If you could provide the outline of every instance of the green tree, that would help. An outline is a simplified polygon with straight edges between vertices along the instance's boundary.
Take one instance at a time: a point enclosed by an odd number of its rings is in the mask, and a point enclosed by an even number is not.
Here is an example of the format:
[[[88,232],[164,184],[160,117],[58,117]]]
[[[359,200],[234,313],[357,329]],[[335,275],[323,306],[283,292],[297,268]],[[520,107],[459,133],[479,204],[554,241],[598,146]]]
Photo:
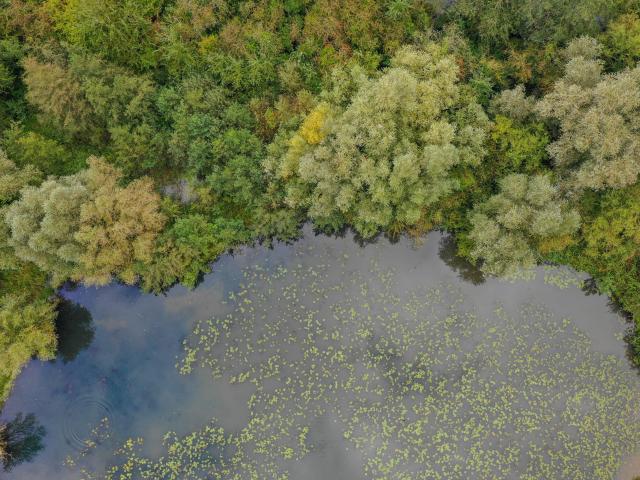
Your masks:
[[[208,272],[212,263],[216,258],[234,245],[248,240],[244,225],[241,221],[233,220],[215,219],[211,221],[199,214],[192,214],[177,219],[173,225],[167,230],[159,240],[157,249],[152,261],[145,265],[142,272],[143,285],[146,290],[161,291],[173,285],[178,281],[191,288],[195,287],[204,273]]]
[[[18,124],[13,124],[10,128],[4,131],[4,137],[1,143],[10,158],[19,165],[24,166],[33,165],[46,174],[62,175],[75,173],[86,165],[84,157],[76,154],[74,149],[62,144],[56,140],[45,136],[37,132],[28,130]]]
[[[600,36],[609,65],[615,71],[629,67],[634,67],[640,58],[640,17],[635,13],[628,13],[621,16],[609,24],[605,33]]]
[[[138,176],[156,168],[163,168],[167,163],[167,133],[162,129],[160,113],[156,108],[157,96],[156,84],[147,76],[142,74],[137,75],[126,69],[108,63],[94,55],[72,54],[64,66],[57,63],[43,63],[31,57],[25,61],[25,82],[28,88],[27,99],[41,112],[40,119],[43,125],[51,124],[66,134],[70,143],[84,143],[108,152],[118,166],[129,176]],[[46,156],[44,150],[50,144],[52,158],[56,155],[59,145],[52,145],[53,141],[33,132],[27,132],[14,143],[16,151],[20,153],[29,147],[40,157]],[[68,171],[78,166],[77,156],[73,156]],[[56,173],[67,173],[61,166]]]
[[[204,178],[214,170],[224,168],[226,163],[235,156],[235,152],[240,155],[244,155],[253,148],[252,158],[260,154],[262,150],[261,142],[251,133],[255,126],[255,117],[245,104],[233,101],[233,97],[230,91],[217,85],[211,78],[204,76],[196,78],[187,78],[176,88],[167,88],[161,92],[158,102],[159,108],[170,127],[171,133],[168,142],[168,148],[174,165],[178,165],[199,178]],[[248,142],[245,147],[244,141]]]
[[[17,36],[11,35],[0,35],[0,129],[6,128],[10,122],[22,118],[26,115],[26,103],[24,100],[24,87],[21,81],[22,73],[22,60],[26,49],[24,45]]]
[[[622,190],[613,190],[606,193],[599,203],[599,213],[583,226],[583,234],[586,244],[585,254],[603,265],[624,265],[634,261],[636,257],[640,256],[640,186],[634,185]]]
[[[550,41],[561,43],[581,34],[593,35],[600,32],[601,26],[617,16],[631,3],[627,0],[578,0],[571,2],[560,0],[522,0],[510,2],[491,0],[459,0],[454,2],[448,13],[449,18],[457,19],[465,28],[476,42],[488,47],[497,47],[508,48],[520,42],[524,44],[531,42],[541,45]]]
[[[520,172],[531,174],[539,171],[547,157],[546,148],[549,142],[549,137],[543,124],[539,122],[527,124],[521,124],[501,115],[497,115],[490,133],[490,147],[494,164],[493,175],[498,169],[502,174]]]
[[[158,17],[165,2],[161,0],[68,0],[62,3],[61,11],[56,15],[57,26],[71,44],[87,52],[102,55],[107,59],[121,65],[141,69],[156,66],[156,40],[154,36],[154,19]]]
[[[570,208],[567,202],[561,199],[557,187],[552,184],[548,175],[537,175],[529,177],[523,174],[510,174],[499,181],[500,193],[492,196],[486,201],[476,206],[470,214],[471,229],[469,236],[472,246],[469,256],[475,261],[482,260],[482,269],[486,274],[505,276],[514,276],[519,270],[533,267],[543,254],[564,249],[574,241],[572,236],[579,229],[580,217],[576,210]]]
[[[0,298],[0,402],[4,402],[9,394],[13,382],[20,372],[22,368],[34,355],[43,360],[48,360],[55,357],[57,341],[55,333],[54,321],[56,315],[55,304],[45,299],[35,299],[22,295],[5,295]]]
[[[167,11],[163,18],[162,27],[160,33],[160,53],[163,63],[172,77],[180,78],[196,68],[202,62],[202,54],[207,51],[207,46],[211,46],[216,43],[217,37],[212,32],[220,28],[233,8],[232,3],[221,0],[208,1],[194,0],[178,0],[172,5],[168,6]]]
[[[280,158],[266,164],[277,176],[286,181],[287,201],[290,206],[308,208],[309,215],[320,227],[334,229],[350,223],[362,237],[371,237],[383,229],[397,231],[425,222],[437,202],[457,188],[460,184],[453,171],[458,166],[479,165],[484,155],[484,143],[488,121],[480,106],[457,83],[458,68],[454,59],[442,47],[432,44],[424,49],[403,48],[393,58],[390,67],[377,77],[369,78],[356,71],[354,79],[345,83],[341,82],[307,117],[297,133],[290,138],[288,151]],[[346,107],[339,105],[347,96]]]
[[[623,189],[606,191],[597,201],[594,211],[588,212],[589,217],[585,219],[582,229],[583,239],[582,248],[574,250],[566,259],[582,270],[586,270],[597,278],[600,290],[613,295],[621,302],[624,308],[636,315],[640,315],[640,188],[637,184]]]
[[[410,38],[411,34],[429,25],[430,21],[429,9],[421,2],[413,0],[378,2],[371,0],[358,1],[350,0],[319,0],[312,3],[305,16],[301,42],[304,50],[319,51],[319,60],[323,67],[331,67],[336,60],[348,58],[353,54],[378,62],[382,59],[381,53],[392,53]],[[331,61],[322,60],[331,57]]]

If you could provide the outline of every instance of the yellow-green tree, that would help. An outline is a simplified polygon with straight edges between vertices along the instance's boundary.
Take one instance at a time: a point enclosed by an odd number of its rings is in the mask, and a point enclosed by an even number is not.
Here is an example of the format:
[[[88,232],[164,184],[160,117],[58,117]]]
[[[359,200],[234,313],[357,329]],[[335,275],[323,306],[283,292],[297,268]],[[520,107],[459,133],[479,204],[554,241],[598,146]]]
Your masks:
[[[164,226],[165,218],[159,210],[160,197],[154,190],[153,182],[148,178],[134,180],[125,187],[118,186],[122,176],[120,172],[100,158],[93,157],[88,160],[89,168],[83,175],[83,180],[91,194],[90,199],[80,206],[79,228],[74,237],[80,243],[82,250],[79,260],[84,282],[94,284],[107,284],[116,275],[127,283],[133,283],[136,279],[135,268],[136,262],[147,262],[151,259],[156,237]]]
[[[13,382],[20,372],[22,368],[34,355],[43,360],[48,360],[55,357],[57,342],[54,323],[56,314],[55,307],[55,302],[30,298],[24,295],[5,295],[0,298],[0,404],[6,400]]]

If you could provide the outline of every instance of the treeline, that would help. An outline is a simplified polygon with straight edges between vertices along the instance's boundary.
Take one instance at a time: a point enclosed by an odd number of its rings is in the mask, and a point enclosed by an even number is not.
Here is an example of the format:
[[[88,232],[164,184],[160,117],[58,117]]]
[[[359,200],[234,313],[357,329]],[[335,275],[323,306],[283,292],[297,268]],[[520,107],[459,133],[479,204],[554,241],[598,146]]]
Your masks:
[[[505,2],[489,0],[245,0],[0,0],[0,401],[5,399],[22,365],[34,355],[46,360],[55,354],[55,288],[68,280],[99,286],[115,279],[158,292],[178,282],[193,287],[219,254],[244,243],[295,238],[308,218],[322,231],[336,232],[350,225],[365,240],[382,233],[419,235],[438,227],[456,233],[460,254],[480,264],[487,274],[510,275],[543,261],[560,262],[591,273],[600,288],[640,320],[640,185],[640,68],[640,3],[636,0],[560,0]],[[640,361],[640,334],[629,337]]]

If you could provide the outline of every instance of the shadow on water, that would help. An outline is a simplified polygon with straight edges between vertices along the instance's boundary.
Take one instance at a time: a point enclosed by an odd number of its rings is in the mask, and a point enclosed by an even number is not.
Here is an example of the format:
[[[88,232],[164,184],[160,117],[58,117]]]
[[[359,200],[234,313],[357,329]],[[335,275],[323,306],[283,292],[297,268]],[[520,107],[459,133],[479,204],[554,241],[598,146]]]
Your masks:
[[[65,364],[74,360],[81,351],[89,347],[94,338],[95,332],[91,314],[86,308],[69,300],[62,298],[58,308],[58,315],[56,321],[56,330],[58,337],[58,356]]]
[[[2,462],[4,470],[8,472],[21,463],[30,461],[44,448],[43,439],[47,431],[37,420],[34,414],[23,415],[22,413],[18,413],[14,419],[3,426],[0,432],[0,441],[4,446],[5,454]]]
[[[587,296],[596,295],[600,294],[600,291],[598,287],[597,282],[593,277],[592,277],[585,279],[582,286],[582,290]]]
[[[459,278],[474,285],[479,285],[484,283],[485,279],[481,270],[466,259],[457,254],[457,245],[452,235],[443,235],[440,240],[438,255],[442,261],[454,271],[456,272]]]
[[[624,309],[623,305],[614,298],[608,296],[607,305],[611,312],[626,320],[628,326],[624,336],[626,347],[626,358],[639,377],[640,375],[640,334],[637,332],[639,327],[635,325],[632,314]],[[588,296],[603,294],[595,278],[591,277],[584,280],[581,290]],[[640,475],[637,479],[640,480]]]

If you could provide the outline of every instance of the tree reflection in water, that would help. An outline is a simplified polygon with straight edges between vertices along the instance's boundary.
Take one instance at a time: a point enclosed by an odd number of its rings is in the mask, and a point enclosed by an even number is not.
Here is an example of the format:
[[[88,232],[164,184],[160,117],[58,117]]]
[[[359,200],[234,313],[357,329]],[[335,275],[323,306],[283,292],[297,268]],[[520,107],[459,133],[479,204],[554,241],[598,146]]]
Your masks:
[[[23,415],[22,413],[18,413],[14,419],[6,424],[0,426],[0,455],[4,470],[9,471],[17,465],[21,463],[31,461],[44,446],[43,439],[46,433],[45,429],[37,420],[34,414]]]
[[[56,321],[56,330],[58,337],[58,355],[65,364],[74,360],[81,351],[89,347],[94,338],[95,330],[90,312],[83,306],[63,298],[60,302],[58,309],[58,315]]]

